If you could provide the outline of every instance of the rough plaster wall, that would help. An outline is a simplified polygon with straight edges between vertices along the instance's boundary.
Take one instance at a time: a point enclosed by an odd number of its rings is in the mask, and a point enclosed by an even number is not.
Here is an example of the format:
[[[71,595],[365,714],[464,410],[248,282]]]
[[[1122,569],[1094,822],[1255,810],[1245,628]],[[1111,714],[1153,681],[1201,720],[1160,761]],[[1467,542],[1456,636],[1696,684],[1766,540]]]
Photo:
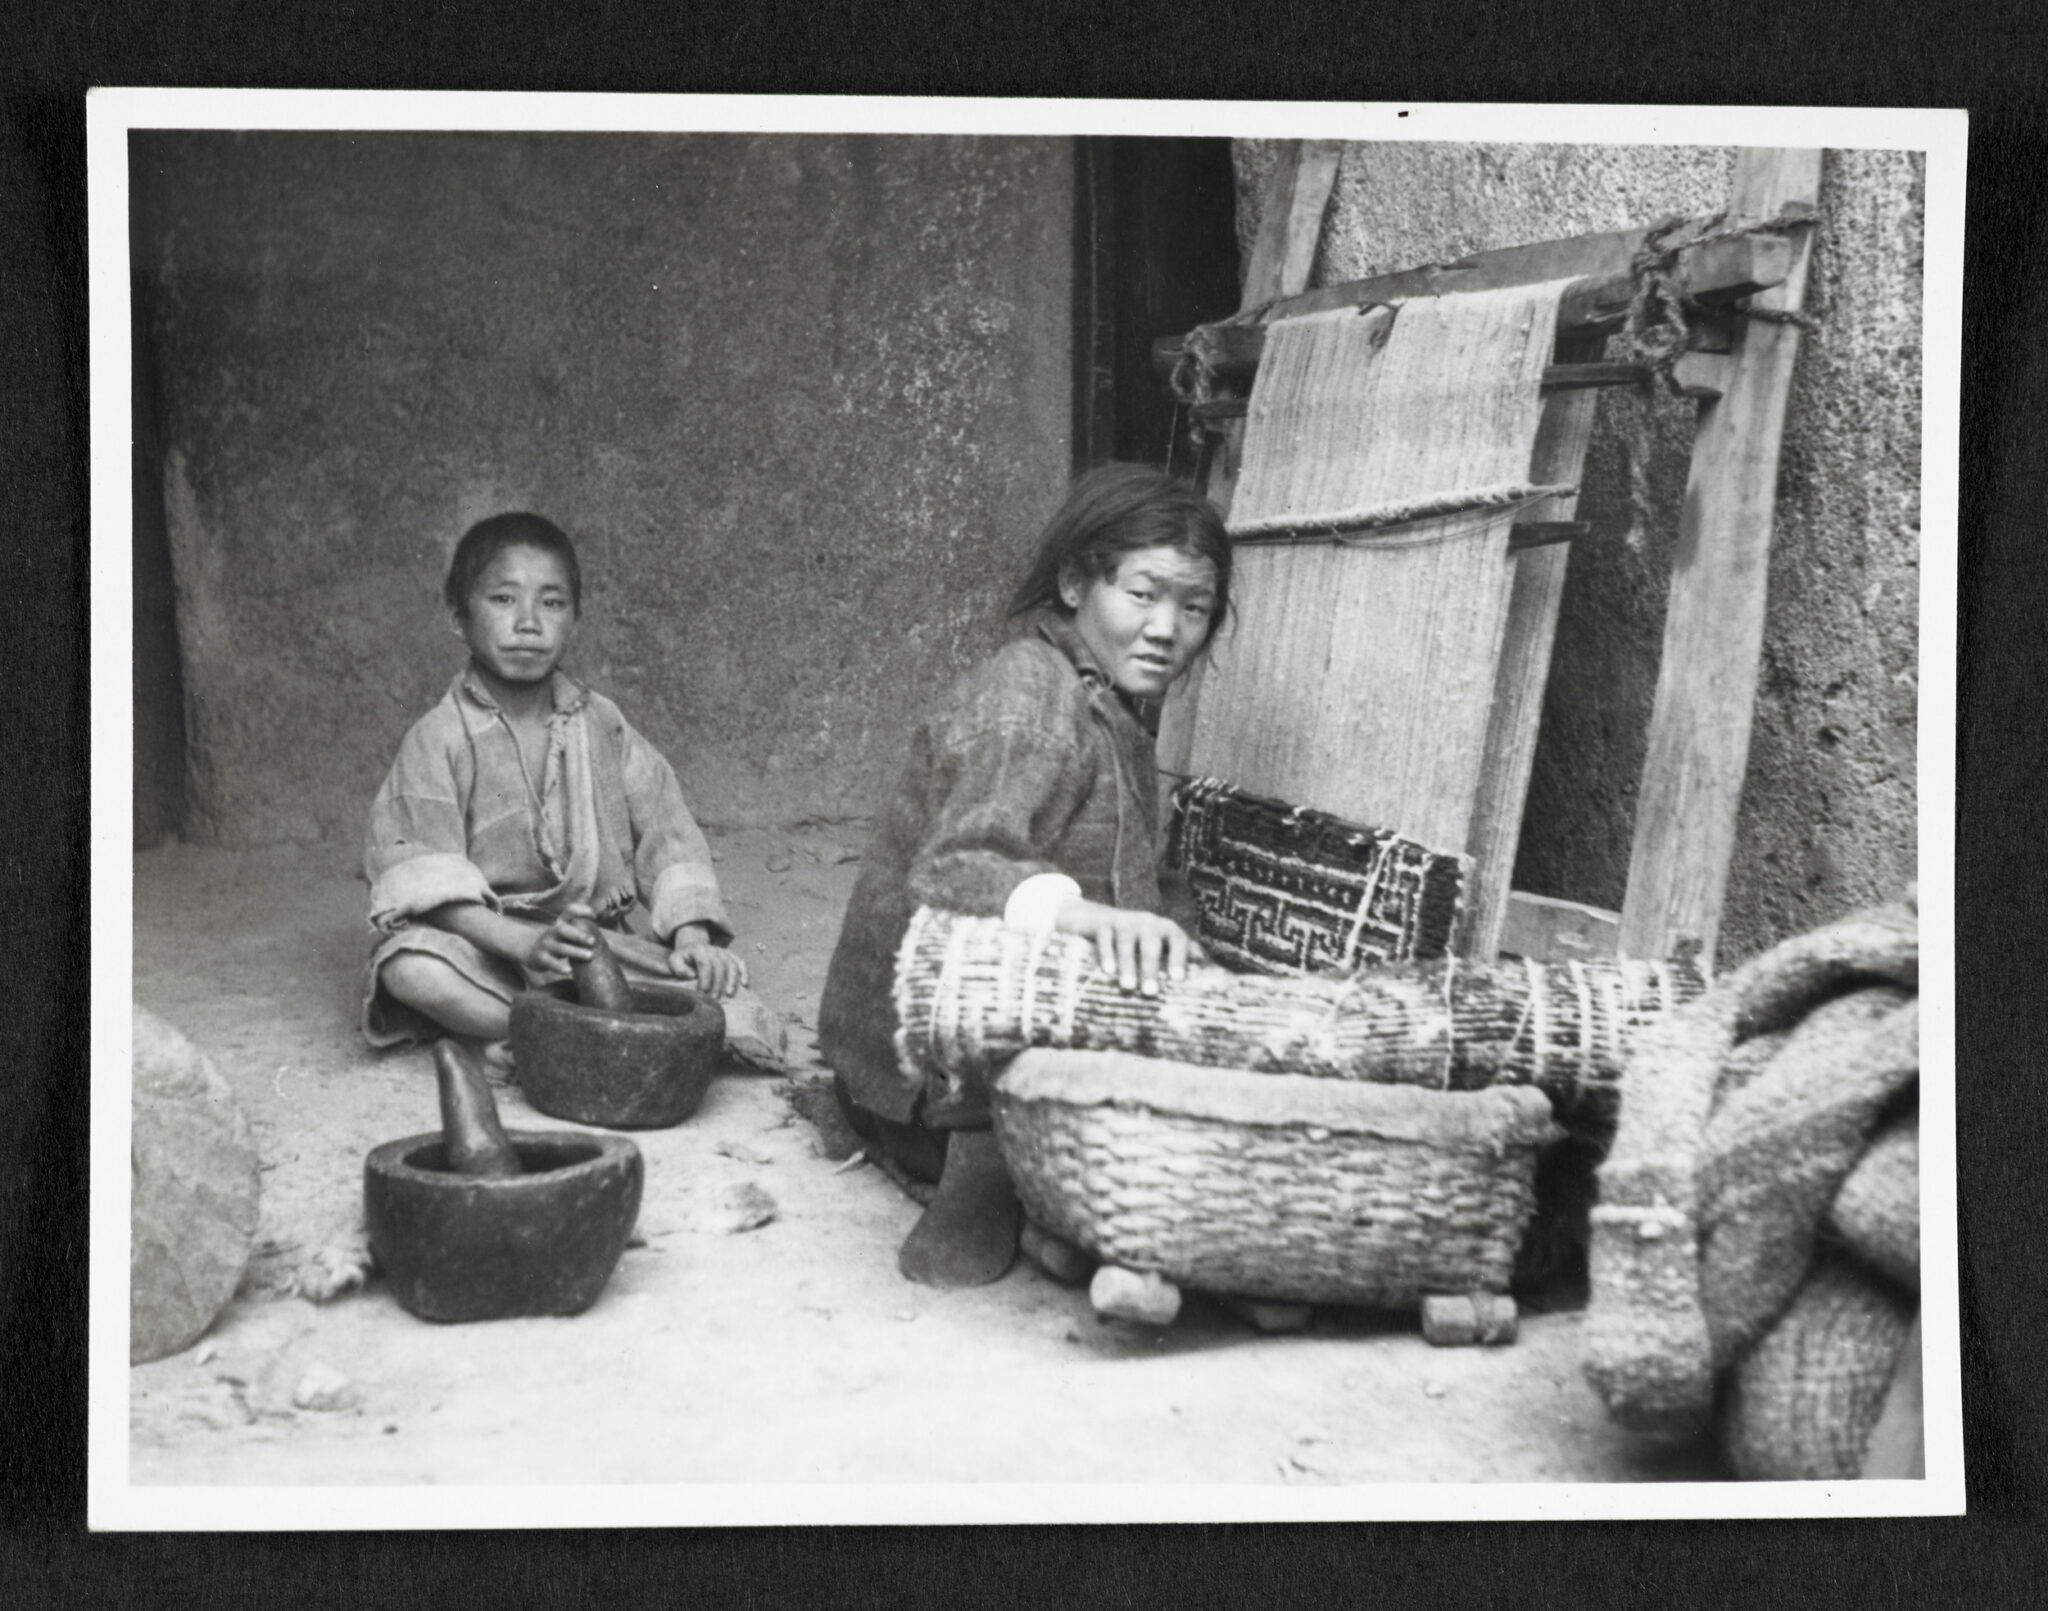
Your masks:
[[[448,553],[469,522],[508,507],[546,512],[578,540],[586,579],[583,628],[570,660],[672,758],[703,821],[787,821],[868,813],[898,762],[909,713],[985,645],[1006,580],[1065,483],[1070,431],[1071,153],[1066,141],[826,136],[176,134],[137,136],[138,266],[155,278],[165,411],[165,480],[192,740],[187,836],[238,844],[359,836],[364,810],[405,728],[440,694],[462,659],[436,600]]]
[[[1822,217],[1806,304],[1826,329],[1804,343],[1785,434],[1759,696],[1719,954],[1724,964],[1897,888],[1916,874],[1916,744],[1922,165],[1917,153],[1829,152],[1823,172]],[[1662,399],[1654,407],[1651,517],[1638,548],[1619,539],[1631,524],[1625,439],[1632,402],[1604,393],[1579,509],[1596,533],[1571,559],[1515,887],[1619,909],[1625,890],[1635,802],[1660,652],[1665,598],[1691,441],[1691,405]],[[1499,247],[1716,210],[1725,201],[1735,153],[1693,148],[1389,144],[1347,150],[1320,238],[1314,284],[1327,284]],[[1277,154],[1272,142],[1238,142],[1239,234],[1246,251],[1257,229],[1261,181]]]

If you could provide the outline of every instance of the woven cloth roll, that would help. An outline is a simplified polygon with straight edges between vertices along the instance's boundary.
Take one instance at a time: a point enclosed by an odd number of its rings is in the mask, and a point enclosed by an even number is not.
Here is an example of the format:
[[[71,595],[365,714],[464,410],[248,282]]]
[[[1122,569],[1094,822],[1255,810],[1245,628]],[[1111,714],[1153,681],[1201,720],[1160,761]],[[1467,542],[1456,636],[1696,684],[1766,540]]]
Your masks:
[[[1505,1084],[1534,1085],[1568,1113],[1609,1096],[1640,1030],[1704,988],[1697,971],[1682,963],[1469,964],[1453,960],[1381,966],[1350,978],[1296,978],[1241,975],[1213,966],[1192,967],[1182,981],[1163,981],[1156,998],[1125,992],[1100,972],[1092,942],[1066,934],[1032,935],[998,922],[923,908],[912,918],[896,967],[897,1045],[905,1077],[987,1081],[1006,1060],[1031,1047],[1120,1051],[1207,1066],[1462,1090]]]
[[[1201,911],[1200,939],[1214,957],[1242,967],[1289,974],[1352,972],[1368,964],[1444,957],[1453,950],[1471,861],[1465,856],[1432,850],[1390,831],[1355,825],[1324,814],[1245,794],[1217,779],[1183,783],[1173,794],[1166,863],[1183,874]]]
[[[1533,1203],[1535,1153],[1558,1134],[1543,1096],[1529,1089],[1442,1092],[1194,1066],[1119,1053],[1035,1051],[1017,1057],[993,1087],[996,1132],[1020,1197],[1035,1221],[1108,1263],[1163,1274],[1180,1285],[1213,1292],[1286,1301],[1412,1307],[1424,1294],[1505,1290]]]
[[[1741,1478],[1756,1480],[1838,1480],[1856,1477],[1913,1320],[1914,1308],[1882,1282],[1845,1261],[1817,1260],[1802,1287],[1772,1328],[1730,1372],[1719,1408],[1720,1437],[1731,1466]]]
[[[1919,1291],[1919,1181],[1918,1112],[1916,1108],[1883,1126],[1843,1183],[1829,1211],[1826,1227],[1854,1254],[1911,1293]]]

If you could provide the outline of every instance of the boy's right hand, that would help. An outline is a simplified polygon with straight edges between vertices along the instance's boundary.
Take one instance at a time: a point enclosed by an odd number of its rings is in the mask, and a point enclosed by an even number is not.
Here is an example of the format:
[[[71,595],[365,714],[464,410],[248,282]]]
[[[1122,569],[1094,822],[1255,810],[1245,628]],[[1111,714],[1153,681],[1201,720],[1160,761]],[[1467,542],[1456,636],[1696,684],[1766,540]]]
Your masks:
[[[573,966],[589,961],[594,954],[591,925],[596,914],[586,905],[578,903],[569,906],[548,926],[536,934],[522,962],[544,984],[569,979]]]

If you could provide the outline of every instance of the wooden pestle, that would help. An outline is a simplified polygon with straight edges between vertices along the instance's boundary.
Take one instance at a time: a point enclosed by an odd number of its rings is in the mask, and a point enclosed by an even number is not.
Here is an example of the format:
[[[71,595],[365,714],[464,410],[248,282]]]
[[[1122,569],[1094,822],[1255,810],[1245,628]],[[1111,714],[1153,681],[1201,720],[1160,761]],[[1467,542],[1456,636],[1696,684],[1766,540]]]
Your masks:
[[[442,1116],[445,1167],[449,1172],[486,1177],[516,1176],[525,1172],[498,1116],[495,1102],[480,1064],[465,1046],[449,1038],[435,1043],[433,1052]]]
[[[602,932],[593,920],[572,908],[567,914],[577,925],[579,936],[592,946],[593,954],[589,961],[572,965],[572,973],[580,1004],[611,1012],[629,1012],[633,1010],[632,995],[622,967]]]

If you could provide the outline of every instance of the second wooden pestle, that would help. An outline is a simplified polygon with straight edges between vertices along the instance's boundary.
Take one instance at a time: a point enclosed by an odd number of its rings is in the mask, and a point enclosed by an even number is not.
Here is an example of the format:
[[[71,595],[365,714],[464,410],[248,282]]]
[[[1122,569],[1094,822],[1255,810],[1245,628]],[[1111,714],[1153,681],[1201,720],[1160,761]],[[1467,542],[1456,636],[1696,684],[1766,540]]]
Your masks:
[[[445,1167],[451,1172],[486,1177],[514,1176],[525,1172],[501,1123],[491,1091],[480,1064],[468,1049],[453,1039],[441,1039],[432,1048],[441,1108]]]

